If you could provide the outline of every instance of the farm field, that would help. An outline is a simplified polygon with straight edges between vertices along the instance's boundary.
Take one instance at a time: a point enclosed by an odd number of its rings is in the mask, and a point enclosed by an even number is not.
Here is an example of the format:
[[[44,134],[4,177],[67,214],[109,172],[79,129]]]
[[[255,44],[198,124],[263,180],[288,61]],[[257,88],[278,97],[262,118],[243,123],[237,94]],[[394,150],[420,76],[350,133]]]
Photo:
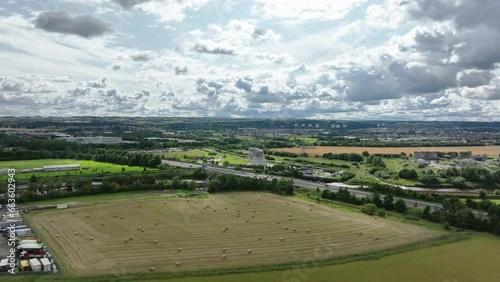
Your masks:
[[[455,152],[466,151],[471,151],[473,155],[482,154],[497,156],[500,154],[500,146],[470,146],[448,147],[357,147],[335,146],[316,146],[318,147],[298,148],[280,148],[274,150],[281,151],[286,151],[299,154],[302,153],[306,153],[310,156],[320,155],[321,156],[326,153],[357,153],[361,154],[363,151],[367,151],[371,154],[398,154],[402,152],[409,154],[415,151],[444,151],[446,152],[451,151]]]
[[[354,282],[362,281],[407,282],[438,281],[458,282],[462,281],[475,282],[497,281],[500,274],[497,263],[500,259],[500,242],[498,238],[476,237],[467,240],[393,255],[374,260],[354,262],[344,264],[294,270],[277,271],[204,277],[199,277],[165,280],[171,282],[230,282],[234,281],[245,282],[255,282],[259,281],[274,282],[281,282],[304,281],[310,282],[331,281]]]
[[[311,257],[322,259],[364,253],[393,248],[434,238],[444,233],[412,225],[370,217],[362,214],[338,211],[325,206],[312,205],[306,201],[263,193],[242,192],[215,195],[208,198],[143,199],[93,205],[63,210],[47,211],[28,215],[31,225],[51,249],[69,274],[89,274],[139,272],[146,272],[152,267],[157,271],[186,270],[269,264],[303,260]],[[241,214],[237,218],[237,209]]]

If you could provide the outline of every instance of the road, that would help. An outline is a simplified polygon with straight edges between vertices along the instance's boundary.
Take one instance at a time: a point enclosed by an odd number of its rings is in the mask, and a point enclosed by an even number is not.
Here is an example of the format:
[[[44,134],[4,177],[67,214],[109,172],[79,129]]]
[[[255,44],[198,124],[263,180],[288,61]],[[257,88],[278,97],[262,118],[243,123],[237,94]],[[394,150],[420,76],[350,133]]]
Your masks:
[[[328,190],[337,192],[341,188],[345,188],[358,197],[363,197],[370,196],[373,194],[371,192],[356,190],[357,186],[350,185],[339,183],[328,183],[328,184],[316,182],[295,178],[291,178],[295,186],[324,190],[326,189]],[[261,174],[256,174],[252,172],[238,171],[231,169],[219,167],[209,166],[207,164],[206,170],[221,173],[225,173],[243,177],[251,177],[264,178],[270,181],[276,176],[265,175]],[[394,200],[402,199],[408,207],[414,207],[415,202],[418,207],[423,207],[428,206],[432,209],[440,208],[441,204],[429,202],[418,200],[411,200],[402,198],[394,197]],[[190,168],[201,168],[201,165],[197,164],[187,163],[182,162],[174,161],[163,160],[162,162],[166,164],[179,167]],[[381,194],[382,198],[385,195]]]

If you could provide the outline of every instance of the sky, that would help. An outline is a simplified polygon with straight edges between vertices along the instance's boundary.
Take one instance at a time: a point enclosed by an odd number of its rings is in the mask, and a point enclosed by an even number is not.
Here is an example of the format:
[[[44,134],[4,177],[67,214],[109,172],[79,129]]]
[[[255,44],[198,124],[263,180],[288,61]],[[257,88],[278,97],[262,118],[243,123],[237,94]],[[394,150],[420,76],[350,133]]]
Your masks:
[[[26,0],[22,1],[2,0],[0,4],[0,116],[122,116],[256,118],[281,118],[476,121],[500,121],[500,0],[338,0],[332,1],[304,0]]]

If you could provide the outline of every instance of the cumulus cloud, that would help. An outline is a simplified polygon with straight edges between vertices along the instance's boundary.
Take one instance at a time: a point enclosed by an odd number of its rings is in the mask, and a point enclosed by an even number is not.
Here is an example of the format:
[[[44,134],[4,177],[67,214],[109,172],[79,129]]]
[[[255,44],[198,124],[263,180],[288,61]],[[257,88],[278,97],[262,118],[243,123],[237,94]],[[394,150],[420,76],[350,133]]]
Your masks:
[[[226,55],[234,55],[236,54],[236,50],[229,44],[223,42],[219,43],[216,43],[208,41],[202,41],[197,43],[193,46],[192,50],[199,53],[213,54]]]
[[[110,25],[102,20],[91,15],[81,15],[73,16],[65,11],[41,12],[34,20],[34,24],[36,28],[51,32],[77,35],[86,38],[90,38],[104,35],[113,31]]]
[[[175,74],[175,75],[179,75],[186,74],[188,71],[187,66],[182,67],[180,66],[175,66],[174,70]]]
[[[125,9],[129,9],[137,5],[147,2],[152,1],[150,0],[111,0],[115,3],[119,5],[123,8]]]
[[[153,51],[141,50],[134,50],[130,55],[131,60],[135,61],[136,62],[146,62],[151,60],[155,58],[155,53],[151,52]]]
[[[494,77],[496,76],[489,71],[479,70],[471,69],[473,70],[464,70],[458,73],[456,78],[460,85],[461,86],[471,87],[472,88],[488,84]]]
[[[101,80],[97,81],[93,81],[88,83],[88,87],[95,88],[103,88],[107,86],[107,78],[102,78]]]

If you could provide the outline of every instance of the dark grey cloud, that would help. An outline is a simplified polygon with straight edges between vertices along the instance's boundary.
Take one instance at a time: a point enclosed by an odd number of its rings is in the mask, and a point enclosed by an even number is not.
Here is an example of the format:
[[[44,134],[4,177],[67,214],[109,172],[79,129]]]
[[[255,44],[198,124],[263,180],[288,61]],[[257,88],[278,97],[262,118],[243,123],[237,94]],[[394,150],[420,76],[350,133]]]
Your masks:
[[[150,51],[136,51],[130,56],[133,61],[138,62],[145,62],[154,59],[155,55]]]
[[[491,80],[496,76],[489,71],[479,70],[466,70],[457,74],[457,80],[460,85],[461,86],[472,87],[470,88],[478,87],[480,86],[489,84]]]
[[[0,91],[11,92],[19,92],[23,90],[23,84],[16,82],[10,82],[6,81],[2,83],[0,87]]]
[[[250,93],[252,91],[253,81],[251,78],[247,77],[240,77],[236,80],[235,85],[235,86],[246,91],[248,93]]]
[[[174,71],[175,71],[175,75],[179,75],[186,74],[188,71],[187,66],[182,67],[180,66],[175,66]]]
[[[215,54],[226,55],[236,55],[236,51],[233,48],[220,46],[209,46],[208,44],[198,43],[193,47],[193,51],[195,51],[199,53]]]
[[[44,12],[38,15],[34,20],[35,27],[46,31],[67,34],[72,34],[87,38],[97,37],[113,31],[110,25],[102,20],[91,15],[81,15],[73,16],[65,11],[57,11],[53,12]]]
[[[111,67],[112,70],[117,71],[122,69],[123,68],[121,64],[113,64]]]
[[[111,0],[115,3],[119,5],[123,8],[125,9],[129,9],[135,6],[146,2],[150,2],[152,0]]]
[[[172,91],[164,91],[160,96],[160,100],[162,101],[173,100],[174,97],[175,99],[175,93]]]
[[[107,86],[107,78],[102,78],[101,80],[97,81],[90,82],[86,85],[89,87],[94,88],[103,88]]]
[[[256,28],[252,34],[252,37],[256,39],[266,34],[267,31],[263,29],[259,28],[257,30]]]

